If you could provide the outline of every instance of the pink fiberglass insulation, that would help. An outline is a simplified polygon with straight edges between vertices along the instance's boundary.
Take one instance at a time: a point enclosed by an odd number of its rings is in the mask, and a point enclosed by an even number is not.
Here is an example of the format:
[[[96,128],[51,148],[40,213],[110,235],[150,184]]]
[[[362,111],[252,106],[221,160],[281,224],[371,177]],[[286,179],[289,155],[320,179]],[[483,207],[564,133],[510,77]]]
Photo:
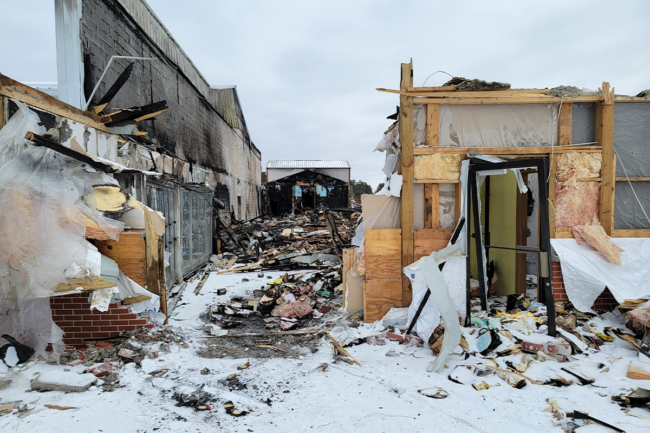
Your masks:
[[[578,182],[573,178],[565,182],[556,182],[556,189],[555,218],[555,228],[571,228],[578,225],[585,225],[598,223],[599,199],[600,183],[591,181],[583,182]]]
[[[587,243],[596,250],[609,262],[617,265],[621,265],[621,261],[620,252],[625,251],[613,243],[611,239],[606,233],[600,224],[592,224],[590,225],[584,225],[574,226],[572,229],[574,236],[578,244]]]

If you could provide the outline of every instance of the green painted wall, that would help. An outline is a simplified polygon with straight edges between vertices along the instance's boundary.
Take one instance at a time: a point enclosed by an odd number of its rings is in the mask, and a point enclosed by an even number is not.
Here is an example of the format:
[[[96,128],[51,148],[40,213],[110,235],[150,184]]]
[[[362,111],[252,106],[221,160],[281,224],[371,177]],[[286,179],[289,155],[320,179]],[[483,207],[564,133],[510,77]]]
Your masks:
[[[490,199],[490,223],[491,245],[513,248],[516,246],[516,212],[517,184],[515,174],[509,170],[506,175],[491,176]],[[490,249],[490,260],[495,260],[495,275],[499,280],[497,293],[500,295],[515,294],[516,251]]]

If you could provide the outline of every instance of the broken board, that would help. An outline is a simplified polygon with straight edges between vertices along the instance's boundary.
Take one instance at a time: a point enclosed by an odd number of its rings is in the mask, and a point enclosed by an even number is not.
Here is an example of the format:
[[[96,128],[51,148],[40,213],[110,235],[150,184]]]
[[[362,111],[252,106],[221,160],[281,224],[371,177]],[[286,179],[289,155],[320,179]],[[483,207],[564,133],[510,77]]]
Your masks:
[[[414,239],[414,261],[418,260],[422,257],[430,255],[433,251],[439,251],[446,247],[453,233],[453,229],[423,229],[419,230],[415,230]]]
[[[145,248],[144,230],[131,230],[125,231],[120,234],[119,242],[112,240],[93,241],[100,253],[114,260],[125,275],[143,287],[147,285],[146,255]]]

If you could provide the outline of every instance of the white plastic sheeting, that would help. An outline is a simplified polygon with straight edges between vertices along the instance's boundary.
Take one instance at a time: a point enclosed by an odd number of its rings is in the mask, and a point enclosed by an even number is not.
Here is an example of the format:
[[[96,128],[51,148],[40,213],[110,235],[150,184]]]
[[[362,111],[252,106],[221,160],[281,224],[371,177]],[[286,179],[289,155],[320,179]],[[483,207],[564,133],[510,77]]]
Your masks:
[[[650,296],[650,238],[612,238],[613,243],[625,250],[621,254],[622,262],[620,266],[607,262],[598,252],[587,244],[578,245],[575,239],[551,239],[551,243],[560,260],[565,288],[569,299],[579,311],[590,312],[595,300],[603,291],[606,286],[620,304],[626,299],[638,299]]]
[[[427,116],[426,105],[419,104],[414,106],[414,130],[413,134],[414,138],[414,146],[418,147],[425,146],[426,134],[426,126]]]
[[[440,105],[440,126],[439,147],[537,147],[554,146],[557,142],[557,120],[558,104],[515,104],[511,105]]]
[[[117,185],[116,181],[105,174],[47,148],[35,146],[23,138],[27,132],[44,133],[44,128],[38,125],[39,117],[21,103],[17,103],[19,109],[0,131],[0,240],[0,327],[18,340],[37,349],[37,354],[43,354],[48,343],[52,343],[55,355],[61,354],[63,347],[61,340],[62,332],[52,321],[48,301],[58,284],[66,282],[66,274],[88,268],[89,244],[84,237],[86,229],[86,216],[96,221],[113,239],[117,239],[123,225],[103,217],[90,202],[84,203],[83,194],[91,193],[94,185]]]
[[[439,184],[439,225],[441,229],[453,229],[455,226],[455,190],[456,184]]]

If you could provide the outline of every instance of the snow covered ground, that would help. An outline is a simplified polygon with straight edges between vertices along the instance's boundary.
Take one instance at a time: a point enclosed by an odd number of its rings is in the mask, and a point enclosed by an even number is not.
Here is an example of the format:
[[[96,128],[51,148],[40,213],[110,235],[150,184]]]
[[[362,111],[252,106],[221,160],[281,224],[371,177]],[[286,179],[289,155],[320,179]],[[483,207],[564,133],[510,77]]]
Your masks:
[[[70,367],[34,362],[8,370],[0,365],[0,380],[11,379],[13,384],[0,391],[0,403],[21,400],[28,410],[0,415],[0,431],[12,432],[280,432],[450,432],[527,432],[560,431],[568,419],[557,420],[551,412],[543,412],[554,399],[563,412],[580,410],[629,432],[650,432],[650,412],[638,408],[631,411],[644,418],[628,415],[611,397],[641,386],[650,389],[650,381],[631,380],[625,377],[629,361],[639,357],[629,344],[619,339],[603,346],[601,351],[589,351],[569,363],[534,362],[524,375],[539,381],[559,375],[571,379],[561,368],[574,365],[582,373],[595,379],[593,385],[560,388],[529,383],[522,389],[514,389],[496,376],[478,377],[461,365],[494,365],[491,361],[477,357],[449,356],[443,374],[428,373],[425,368],[434,358],[429,349],[389,342],[385,346],[357,345],[346,349],[362,366],[335,363],[330,341],[325,335],[320,339],[317,352],[306,351],[300,358],[202,358],[195,354],[212,341],[201,329],[200,316],[209,305],[224,301],[234,295],[248,295],[262,286],[269,276],[278,277],[282,273],[267,273],[260,279],[256,273],[219,275],[212,273],[198,296],[193,293],[199,279],[188,285],[170,323],[177,334],[185,336],[190,348],[170,343],[171,353],[143,361],[141,369],[131,362],[119,371],[121,386],[109,393],[96,386],[79,393],[31,392],[29,381],[45,371],[81,373],[85,366]],[[211,410],[201,411],[177,405],[176,394],[209,396]],[[351,337],[373,335],[381,327],[377,324],[347,329]],[[444,399],[433,399],[420,394],[418,390],[442,386],[449,396]],[[248,411],[247,415],[237,418],[226,413],[222,405],[231,400],[237,409]],[[610,314],[606,320],[597,318],[592,321],[598,329],[608,326],[623,327]],[[580,432],[613,431],[598,425],[589,425],[576,430]],[[482,381],[496,386],[477,392],[470,384]],[[496,359],[503,369],[508,359],[518,362],[522,355],[513,355]],[[475,337],[463,329],[472,353],[475,349]],[[69,410],[47,409],[45,404],[75,407]],[[151,372],[168,369],[164,377],[152,377]],[[236,387],[226,379],[230,374],[237,374]],[[452,373],[462,384],[451,382],[447,376]],[[218,288],[227,288],[225,297],[216,294]],[[236,369],[248,361],[248,369]]]

